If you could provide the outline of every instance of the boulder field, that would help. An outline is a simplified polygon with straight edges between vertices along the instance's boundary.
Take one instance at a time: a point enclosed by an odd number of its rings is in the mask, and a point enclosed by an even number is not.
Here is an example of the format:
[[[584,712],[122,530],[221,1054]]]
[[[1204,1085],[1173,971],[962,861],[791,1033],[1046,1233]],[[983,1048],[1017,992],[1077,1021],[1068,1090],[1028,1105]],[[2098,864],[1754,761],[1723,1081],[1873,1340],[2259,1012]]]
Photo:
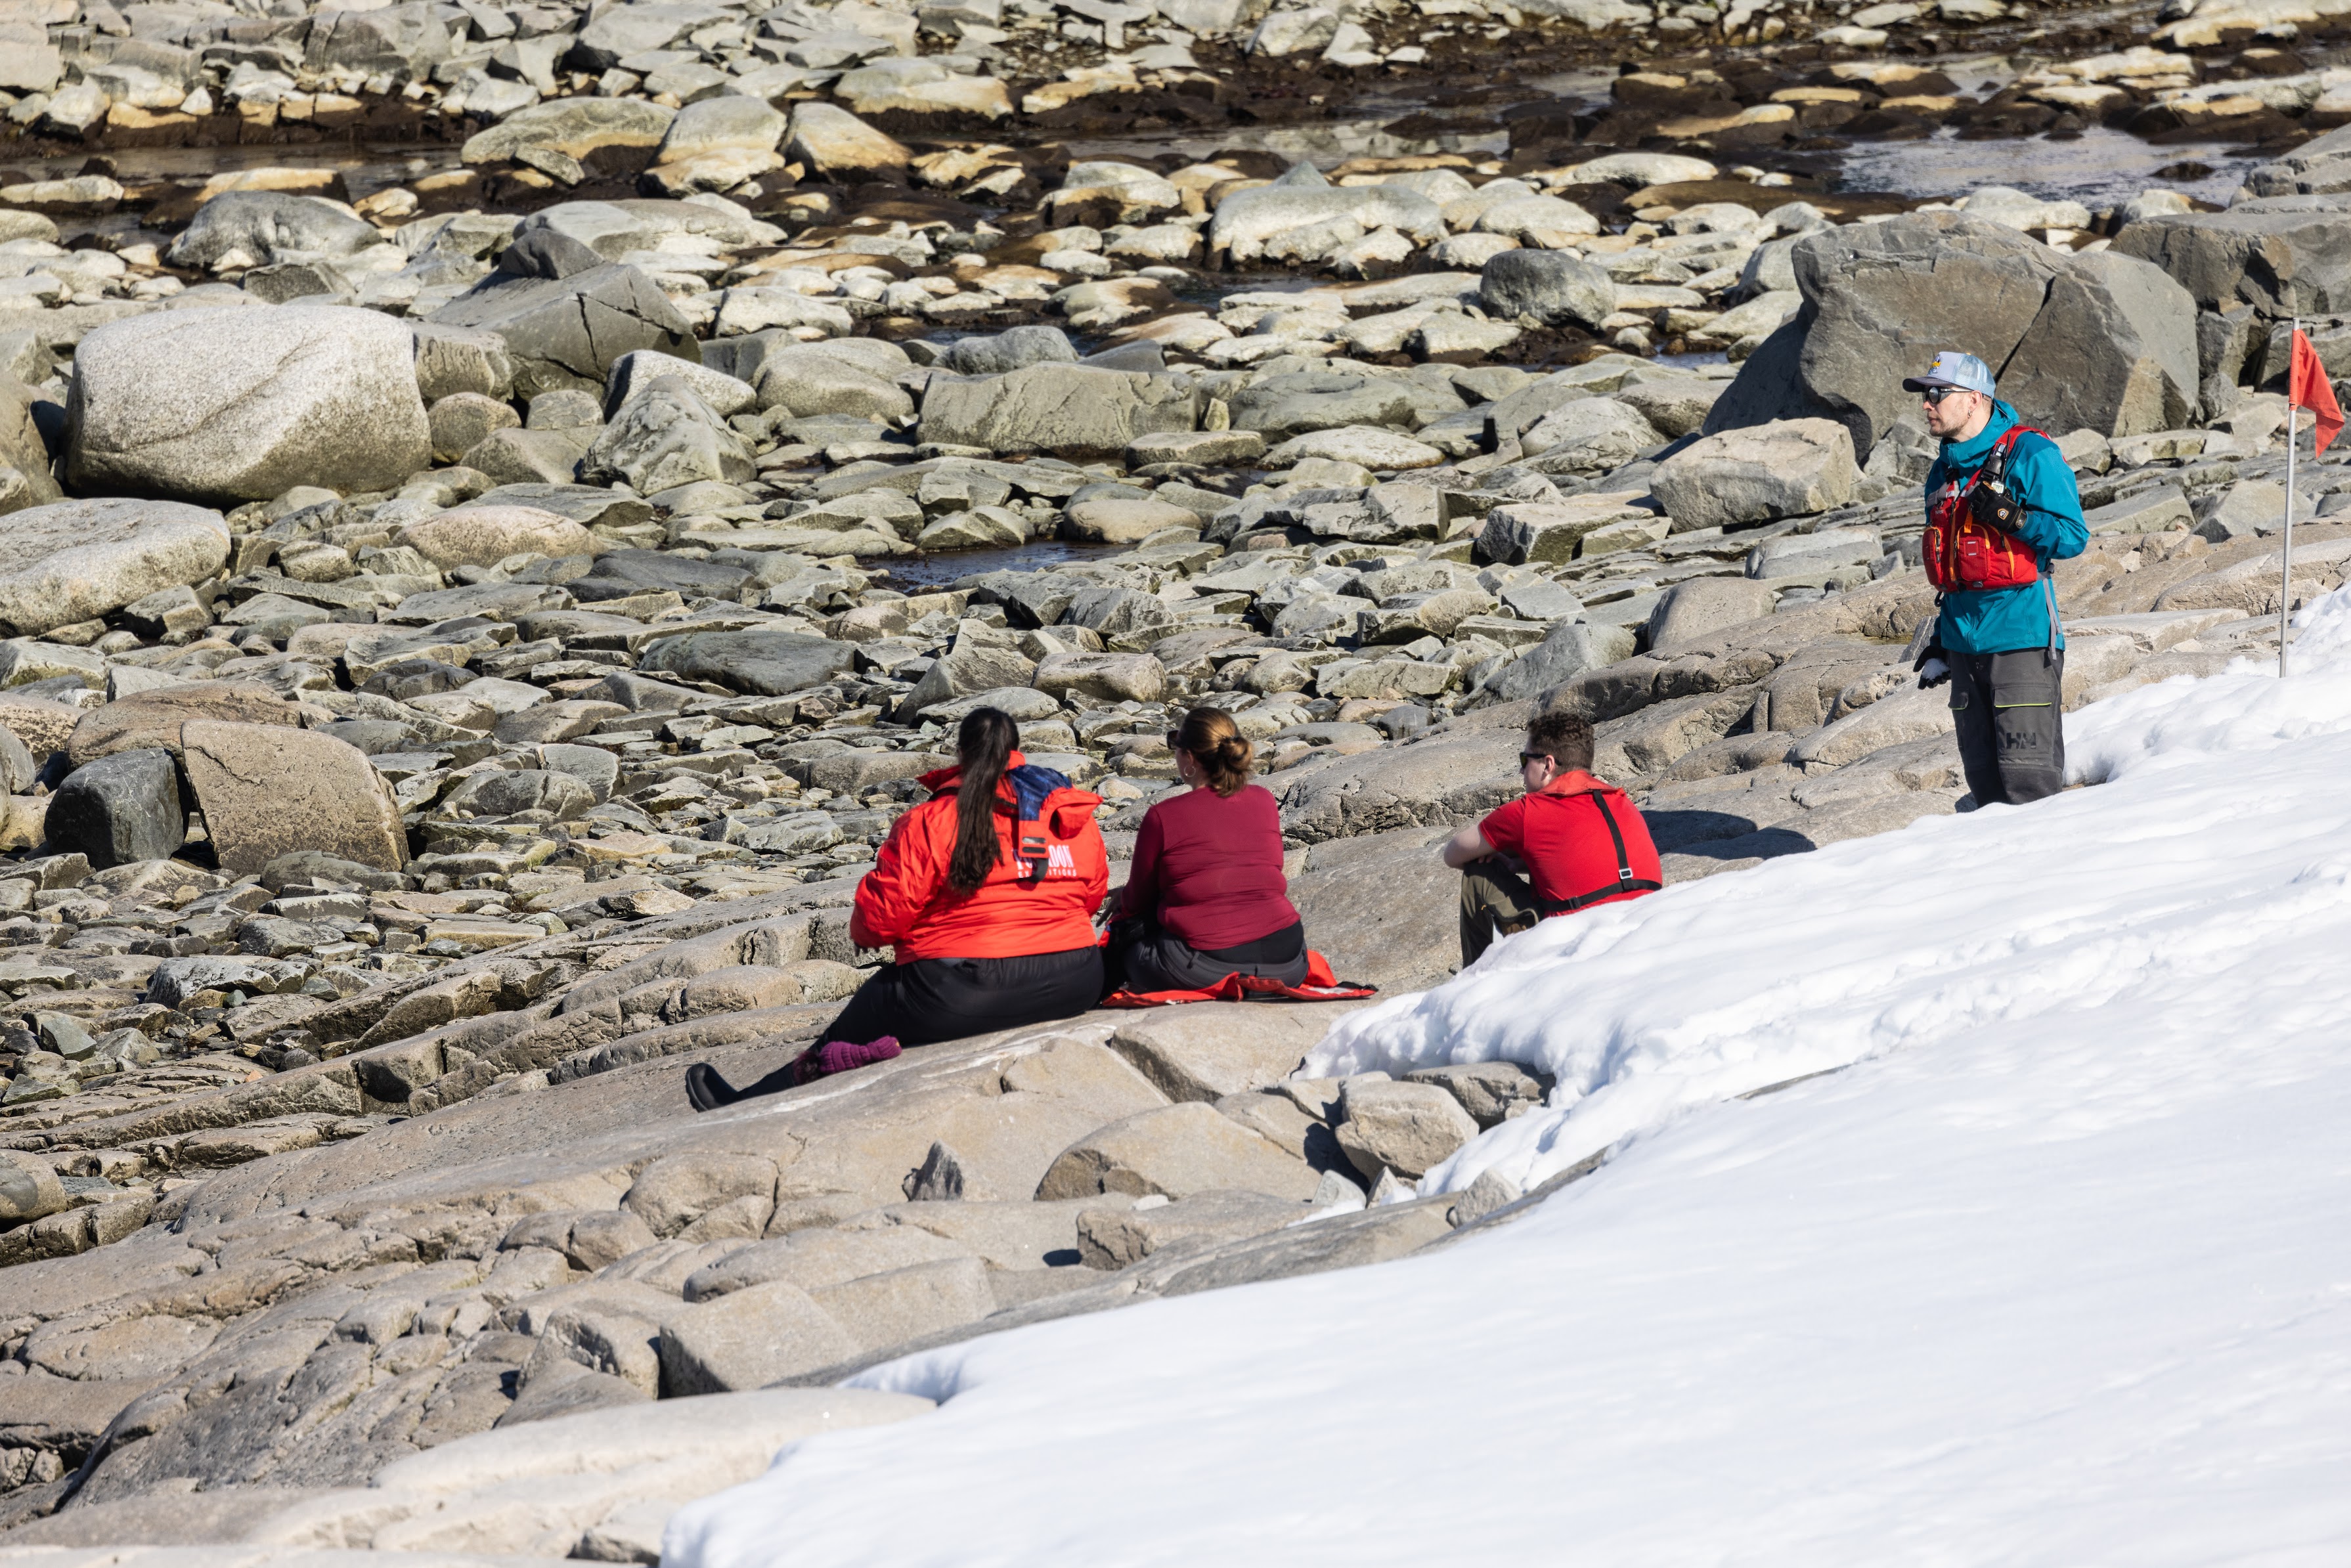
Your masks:
[[[679,1084],[689,1061],[754,1077],[802,1051],[883,953],[849,940],[854,883],[974,706],[1010,713],[1028,756],[1100,792],[1117,885],[1147,805],[1176,784],[1164,732],[1190,706],[1232,710],[1281,804],[1292,895],[1338,973],[1395,991],[1441,983],[1458,962],[1456,889],[1435,844],[1512,793],[1525,719],[1565,707],[1596,723],[1601,772],[1634,791],[1677,883],[1968,808],[1945,703],[1910,674],[1936,604],[1917,563],[1929,441],[1897,382],[1944,346],[1981,353],[2074,469],[2093,532],[2053,583],[2069,628],[2066,706],[2274,651],[2278,612],[2342,584],[2351,547],[2339,451],[2299,465],[2295,571],[2283,586],[2284,319],[2300,311],[2325,359],[2348,352],[2350,141],[2330,134],[2257,170],[2227,212],[2146,200],[2096,214],[2001,193],[1874,213],[1679,152],[1625,152],[1514,173],[1434,157],[1281,170],[1071,162],[1020,225],[914,204],[856,210],[858,162],[936,156],[935,192],[1031,164],[965,147],[919,155],[836,104],[611,97],[517,108],[481,154],[563,174],[630,138],[744,177],[743,139],[786,150],[835,211],[786,226],[711,191],[425,215],[273,191],[214,192],[141,262],[110,272],[27,207],[1,247],[47,277],[0,326],[0,1546],[97,1556],[169,1544],[237,1563],[366,1552],[396,1561],[654,1560],[666,1515],[827,1427],[919,1418],[925,1401],[824,1386],[907,1350],[1061,1315],[1404,1256],[1541,1202],[1499,1181],[1420,1197],[1426,1171],[1551,1088],[1510,1062],[1322,1082],[1293,1073],[1344,1003],[1104,1013],[949,1045],[697,1118]],[[640,5],[588,23],[617,71],[669,20]],[[1311,271],[1309,286],[1201,291],[1209,261]]]

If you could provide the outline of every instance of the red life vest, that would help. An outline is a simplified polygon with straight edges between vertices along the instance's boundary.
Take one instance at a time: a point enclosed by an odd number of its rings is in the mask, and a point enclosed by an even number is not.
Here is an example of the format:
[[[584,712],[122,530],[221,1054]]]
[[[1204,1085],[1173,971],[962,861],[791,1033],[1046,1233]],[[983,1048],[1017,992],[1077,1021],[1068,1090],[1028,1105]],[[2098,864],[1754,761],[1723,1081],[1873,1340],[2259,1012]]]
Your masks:
[[[1978,467],[1963,478],[1953,476],[1929,505],[1929,521],[1923,537],[1923,562],[1930,585],[1939,591],[2006,589],[2032,583],[2040,578],[2036,551],[2027,540],[1975,520],[1970,500],[1979,483],[2003,487],[2012,446],[2022,434],[2046,434],[2020,423],[2001,434]]]

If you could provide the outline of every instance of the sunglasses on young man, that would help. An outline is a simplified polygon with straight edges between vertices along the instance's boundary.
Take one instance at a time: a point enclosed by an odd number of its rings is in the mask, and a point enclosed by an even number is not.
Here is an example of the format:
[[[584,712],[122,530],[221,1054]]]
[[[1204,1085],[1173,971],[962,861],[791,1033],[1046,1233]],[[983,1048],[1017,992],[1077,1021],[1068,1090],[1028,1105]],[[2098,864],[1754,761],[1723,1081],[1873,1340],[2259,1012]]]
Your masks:
[[[1923,389],[1921,395],[1926,403],[1938,406],[1949,397],[1969,390],[1956,387],[1938,386]]]

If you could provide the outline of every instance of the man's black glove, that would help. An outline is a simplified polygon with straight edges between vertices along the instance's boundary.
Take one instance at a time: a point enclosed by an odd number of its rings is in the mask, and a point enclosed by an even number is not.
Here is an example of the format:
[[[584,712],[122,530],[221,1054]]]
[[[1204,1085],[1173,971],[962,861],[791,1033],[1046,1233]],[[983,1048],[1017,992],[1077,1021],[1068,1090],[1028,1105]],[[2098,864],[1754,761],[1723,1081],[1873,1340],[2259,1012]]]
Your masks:
[[[1938,643],[1931,643],[1921,653],[1912,666],[1918,675],[1918,687],[1922,690],[1932,689],[1947,682],[1951,677],[1948,653]]]
[[[2012,535],[2017,533],[2024,521],[2025,507],[2021,498],[2002,488],[1980,482],[1969,494],[1970,516],[1980,526]]]

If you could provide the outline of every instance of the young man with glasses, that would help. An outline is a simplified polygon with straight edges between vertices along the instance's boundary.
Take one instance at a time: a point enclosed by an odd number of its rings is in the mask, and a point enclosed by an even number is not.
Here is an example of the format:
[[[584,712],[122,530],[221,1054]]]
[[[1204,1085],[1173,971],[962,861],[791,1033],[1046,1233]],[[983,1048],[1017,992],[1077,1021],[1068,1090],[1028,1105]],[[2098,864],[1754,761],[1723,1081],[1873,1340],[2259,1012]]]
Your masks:
[[[1444,864],[1463,871],[1459,932],[1464,968],[1475,962],[1493,942],[1497,926],[1505,936],[1529,929],[1541,918],[1571,914],[1593,905],[1637,897],[1663,887],[1660,860],[1639,811],[1621,791],[1591,774],[1594,738],[1588,720],[1567,714],[1539,714],[1530,724],[1519,761],[1526,794],[1456,833],[1440,851]]]
[[[1904,389],[1920,393],[1927,427],[1942,444],[1925,484],[1928,528],[1923,543],[1927,574],[1942,594],[1936,628],[1916,664],[1923,689],[1948,682],[1964,773],[1977,805],[2029,803],[2063,789],[2062,685],[2064,644],[2051,574],[2053,562],[2082,554],[2088,536],[2073,473],[2052,439],[2022,424],[2014,410],[1997,399],[1991,369],[1976,356],[1949,350],[1939,353],[1926,374],[1904,380]]]

